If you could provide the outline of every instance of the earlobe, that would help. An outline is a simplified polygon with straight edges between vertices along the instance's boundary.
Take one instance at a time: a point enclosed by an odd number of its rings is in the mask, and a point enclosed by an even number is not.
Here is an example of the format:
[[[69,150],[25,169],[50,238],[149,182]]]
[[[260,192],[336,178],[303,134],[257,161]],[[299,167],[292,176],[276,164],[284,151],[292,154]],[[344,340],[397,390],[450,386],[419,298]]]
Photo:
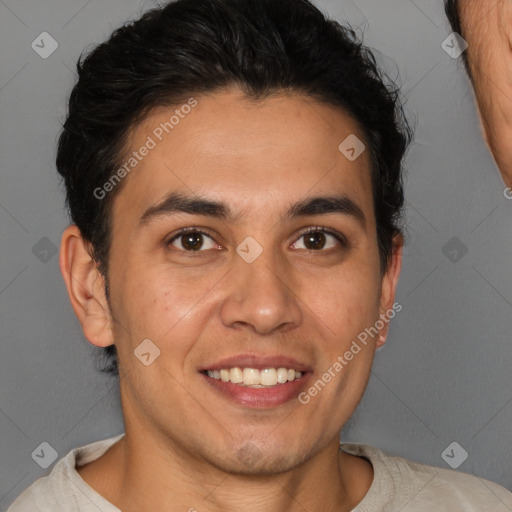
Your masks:
[[[377,348],[385,344],[389,328],[389,323],[392,317],[388,314],[391,310],[395,315],[395,293],[402,265],[403,243],[404,245],[403,235],[399,234],[393,238],[393,248],[388,267],[383,277],[381,290],[380,305],[380,318],[384,325],[382,329],[379,329],[379,334],[376,344]]]
[[[105,347],[113,344],[112,321],[105,293],[104,279],[97,267],[97,263],[90,254],[89,245],[83,238],[77,226],[71,225],[66,228],[62,236],[59,261],[61,270],[67,289],[70,301],[77,317],[81,324],[85,336],[94,346]]]

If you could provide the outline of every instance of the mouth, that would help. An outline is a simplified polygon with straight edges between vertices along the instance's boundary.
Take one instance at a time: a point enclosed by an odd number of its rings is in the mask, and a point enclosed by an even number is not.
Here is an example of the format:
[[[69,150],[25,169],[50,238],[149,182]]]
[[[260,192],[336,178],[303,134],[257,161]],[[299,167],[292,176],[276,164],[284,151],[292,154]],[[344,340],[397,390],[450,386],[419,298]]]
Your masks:
[[[219,370],[203,370],[202,373],[212,379],[219,380],[225,383],[228,382],[243,387],[247,387],[255,389],[270,388],[282,385],[303,378],[303,372],[292,368],[281,367],[277,368],[267,368],[261,369],[247,367],[243,368],[237,367],[231,368],[223,368]]]
[[[224,359],[203,368],[198,371],[216,396],[240,406],[261,409],[275,407],[297,399],[298,395],[305,389],[313,373],[312,367],[308,366],[288,357],[259,357],[252,355],[243,355]]]

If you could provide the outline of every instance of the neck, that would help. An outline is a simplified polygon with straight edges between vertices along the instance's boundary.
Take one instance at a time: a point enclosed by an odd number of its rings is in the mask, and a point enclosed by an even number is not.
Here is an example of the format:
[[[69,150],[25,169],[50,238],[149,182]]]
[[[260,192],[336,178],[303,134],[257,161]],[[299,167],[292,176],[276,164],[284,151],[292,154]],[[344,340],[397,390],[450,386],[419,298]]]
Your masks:
[[[79,473],[86,482],[110,502],[124,512],[166,509],[171,502],[175,510],[185,510],[191,512],[232,512],[242,510],[249,512],[265,510],[269,512],[323,512],[327,510],[346,511],[352,510],[363,498],[373,481],[373,470],[371,464],[364,459],[340,452],[338,439],[333,439],[328,445],[306,461],[291,470],[282,473],[249,475],[229,474],[207,461],[176,447],[174,443],[155,436],[138,436],[127,429],[126,435],[101,457],[90,464],[79,468]]]

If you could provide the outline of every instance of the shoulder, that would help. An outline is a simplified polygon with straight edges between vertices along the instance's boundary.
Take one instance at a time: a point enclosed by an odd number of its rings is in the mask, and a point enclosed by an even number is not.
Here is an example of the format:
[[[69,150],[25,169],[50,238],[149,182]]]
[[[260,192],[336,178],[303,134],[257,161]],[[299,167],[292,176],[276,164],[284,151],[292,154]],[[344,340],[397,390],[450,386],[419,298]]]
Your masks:
[[[50,475],[37,480],[21,494],[7,510],[7,512],[54,512],[61,509],[64,500],[58,500],[50,481]],[[51,471],[52,473],[56,470],[58,465]]]
[[[96,459],[123,436],[120,435],[71,450],[67,455],[59,460],[48,475],[37,480],[21,494],[7,510],[7,512],[85,512],[112,511],[118,512],[118,510],[106,501],[83,481],[76,470],[76,467]]]
[[[429,510],[435,505],[436,512],[454,512],[458,511],[471,512],[512,512],[512,493],[497,484],[475,476],[452,470],[430,466],[413,462],[401,457],[389,456],[376,447],[359,444],[342,444],[342,450],[353,455],[365,457],[371,462],[374,468],[374,481],[363,503],[369,498],[373,501],[377,499],[405,512],[421,512]]]

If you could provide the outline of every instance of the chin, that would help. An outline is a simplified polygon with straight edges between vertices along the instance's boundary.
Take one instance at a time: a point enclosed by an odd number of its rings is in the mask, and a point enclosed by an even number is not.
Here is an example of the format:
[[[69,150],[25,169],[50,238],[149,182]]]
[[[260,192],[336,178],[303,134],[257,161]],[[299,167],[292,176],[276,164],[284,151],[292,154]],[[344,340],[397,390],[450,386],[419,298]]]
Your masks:
[[[231,447],[229,455],[224,454],[221,459],[221,454],[210,462],[224,472],[235,475],[250,476],[272,476],[289,471],[303,462],[307,459],[307,454],[292,451],[290,446],[285,447],[281,450],[269,447],[265,447],[261,448],[251,441],[247,441],[238,448]]]

